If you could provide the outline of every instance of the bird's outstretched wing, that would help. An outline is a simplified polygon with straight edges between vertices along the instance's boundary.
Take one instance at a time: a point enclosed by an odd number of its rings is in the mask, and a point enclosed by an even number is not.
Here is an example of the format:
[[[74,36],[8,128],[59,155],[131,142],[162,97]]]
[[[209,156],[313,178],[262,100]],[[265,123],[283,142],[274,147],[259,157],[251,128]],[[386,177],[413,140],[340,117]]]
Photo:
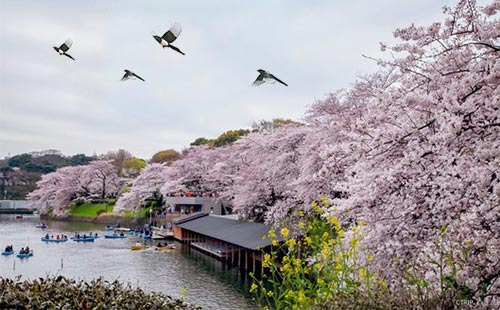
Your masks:
[[[131,73],[132,75],[143,81],[145,81],[145,80],[136,74],[132,72]]]
[[[62,54],[68,57],[73,60],[75,60],[72,56],[66,53]]]
[[[63,52],[67,52],[72,45],[73,43],[71,39],[67,39],[60,47],[60,48]]]
[[[256,86],[260,85],[264,83],[264,76],[262,73],[260,74],[259,75],[253,83],[253,84],[251,85]]]
[[[287,84],[276,77],[274,75],[270,74],[270,78],[271,78],[282,84],[286,86],[288,86]]]
[[[180,34],[182,30],[182,28],[179,24],[175,23],[177,24],[172,25],[170,29],[162,36],[163,39],[169,43],[171,43],[175,41]]]
[[[172,45],[169,45],[167,46],[174,50],[182,54],[183,55],[185,55],[185,53],[184,53],[178,48]]]

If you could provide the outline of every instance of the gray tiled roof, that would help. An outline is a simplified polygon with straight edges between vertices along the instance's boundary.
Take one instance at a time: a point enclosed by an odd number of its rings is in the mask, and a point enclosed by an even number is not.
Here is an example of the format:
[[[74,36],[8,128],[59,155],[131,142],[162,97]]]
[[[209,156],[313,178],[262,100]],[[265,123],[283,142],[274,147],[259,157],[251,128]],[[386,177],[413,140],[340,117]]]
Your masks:
[[[188,214],[184,214],[176,218],[171,219],[171,222],[177,225],[178,224],[186,222],[200,217],[206,216],[209,214],[206,212],[196,212],[194,213]]]
[[[266,236],[271,227],[260,223],[240,221],[236,220],[213,216],[204,216],[177,224],[181,228],[201,234],[230,243],[245,248],[255,250],[270,245],[272,240],[268,238],[263,239],[263,236]]]

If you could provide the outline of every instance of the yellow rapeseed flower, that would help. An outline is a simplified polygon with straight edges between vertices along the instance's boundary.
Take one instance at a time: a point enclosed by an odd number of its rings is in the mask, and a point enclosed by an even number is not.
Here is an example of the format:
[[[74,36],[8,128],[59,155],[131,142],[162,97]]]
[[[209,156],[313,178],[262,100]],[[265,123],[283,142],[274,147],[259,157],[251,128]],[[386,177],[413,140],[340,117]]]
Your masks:
[[[274,239],[276,238],[276,234],[275,230],[271,229],[270,231],[269,229],[268,235],[269,237]]]
[[[337,231],[338,238],[342,239],[344,237],[345,233],[342,229],[341,229]]]
[[[281,234],[285,239],[289,234],[290,232],[288,228],[284,227],[286,228],[282,228],[281,230]]]
[[[266,268],[270,266],[271,262],[271,255],[269,253],[265,253],[264,255],[264,259],[262,265]]]
[[[329,233],[326,231],[325,231],[322,236],[323,239],[328,239],[329,237]]]
[[[297,258],[293,259],[293,263],[297,269],[299,267],[303,264],[302,263],[301,259]]]
[[[303,291],[299,291],[298,294],[297,298],[297,302],[300,303],[304,302],[306,299],[306,297]]]
[[[330,205],[330,201],[329,201],[327,196],[323,196],[321,200],[322,205],[326,207],[330,207],[331,203]]]
[[[280,269],[281,271],[286,273],[287,272],[290,270],[290,264],[288,263],[286,264],[284,264]]]
[[[358,273],[360,281],[361,280],[362,280],[366,279],[368,272],[365,268],[360,268]]]
[[[312,240],[311,237],[307,236],[306,238],[305,236],[305,240],[309,246],[310,245],[312,244]]]
[[[356,249],[357,249],[359,240],[356,238],[354,238],[350,240],[350,244],[351,248]]]
[[[304,212],[301,210],[299,210],[298,213],[299,217],[303,217],[304,216]]]
[[[360,220],[358,223],[358,225],[362,227],[366,226],[366,222],[364,220]]]
[[[278,241],[274,239],[273,241],[272,239],[272,245],[276,247],[278,246]]]
[[[293,238],[291,238],[286,241],[288,242],[286,242],[289,247],[292,248],[296,245],[296,240]]]
[[[256,291],[258,287],[259,286],[254,283],[253,282],[250,288],[250,293],[252,293]]]

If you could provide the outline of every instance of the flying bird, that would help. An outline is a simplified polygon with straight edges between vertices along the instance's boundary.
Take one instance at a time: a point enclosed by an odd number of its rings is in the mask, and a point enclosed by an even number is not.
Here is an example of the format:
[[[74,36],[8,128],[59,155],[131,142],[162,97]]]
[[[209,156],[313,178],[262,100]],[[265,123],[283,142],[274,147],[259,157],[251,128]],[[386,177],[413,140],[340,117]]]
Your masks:
[[[175,41],[180,34],[182,30],[182,28],[179,24],[175,23],[177,24],[172,25],[170,29],[161,37],[157,36],[158,35],[153,34],[154,39],[159,43],[161,44],[163,48],[168,47],[182,54],[183,55],[185,55],[180,49],[175,46],[171,44]]]
[[[259,75],[253,83],[254,86],[257,86],[262,84],[266,82],[273,83],[276,81],[286,86],[288,86],[287,84],[276,77],[272,74],[262,69],[258,69],[260,70],[256,70],[260,73]]]
[[[72,45],[74,43],[70,40],[72,39],[68,39],[59,47],[53,47],[60,55],[64,55],[72,59],[73,60],[75,60],[71,55],[67,54],[67,52]]]
[[[125,81],[129,79],[135,79],[137,78],[143,81],[145,81],[145,80],[133,72],[129,70],[125,69],[125,73],[121,80],[121,81]]]

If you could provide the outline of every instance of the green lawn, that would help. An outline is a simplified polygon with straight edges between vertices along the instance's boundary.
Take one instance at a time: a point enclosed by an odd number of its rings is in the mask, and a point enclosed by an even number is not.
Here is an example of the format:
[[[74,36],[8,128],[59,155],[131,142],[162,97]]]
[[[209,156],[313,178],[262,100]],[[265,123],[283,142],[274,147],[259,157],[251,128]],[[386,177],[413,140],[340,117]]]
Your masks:
[[[89,203],[85,203],[83,204],[78,206],[74,205],[70,207],[70,215],[84,217],[96,217],[101,213],[112,212],[113,210],[113,205],[108,204],[104,203],[99,203],[95,204]]]

